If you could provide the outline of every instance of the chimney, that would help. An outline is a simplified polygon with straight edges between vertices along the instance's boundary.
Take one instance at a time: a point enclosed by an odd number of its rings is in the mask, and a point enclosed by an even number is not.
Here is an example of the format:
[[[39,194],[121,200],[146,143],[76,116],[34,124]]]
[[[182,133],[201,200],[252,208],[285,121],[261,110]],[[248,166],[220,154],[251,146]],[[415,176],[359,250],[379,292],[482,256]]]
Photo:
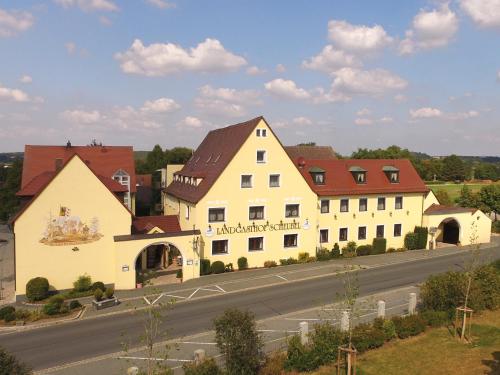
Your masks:
[[[63,159],[59,158],[56,158],[55,161],[55,170],[56,172],[60,170],[62,168],[63,164]]]
[[[68,140],[66,146],[66,148],[71,148],[72,145],[71,144],[70,140]]]

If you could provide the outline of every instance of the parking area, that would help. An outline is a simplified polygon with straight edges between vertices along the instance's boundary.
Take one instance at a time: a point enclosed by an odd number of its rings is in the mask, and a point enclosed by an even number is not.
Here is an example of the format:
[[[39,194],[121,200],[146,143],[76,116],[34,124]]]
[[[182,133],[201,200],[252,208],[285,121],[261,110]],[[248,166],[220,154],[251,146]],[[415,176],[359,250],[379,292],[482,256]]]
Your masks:
[[[327,321],[335,325],[340,325],[342,310],[337,302],[323,306],[265,319],[258,322],[258,329],[262,333],[266,352],[284,348],[288,337],[298,333],[301,322],[307,322],[310,330],[315,324]],[[134,366],[143,367],[148,356],[142,347],[123,352],[119,352],[47,370],[36,372],[36,374],[78,375],[91,373],[96,375],[113,374],[126,374],[129,367]],[[206,332],[187,337],[182,337],[157,344],[154,357],[159,362],[173,369],[176,374],[181,374],[183,364],[193,361],[194,350],[204,349],[207,356],[220,358],[216,345],[213,332]],[[385,316],[399,315],[407,313],[411,293],[418,293],[418,286],[411,286],[358,299],[356,311],[353,315],[354,323],[370,321],[377,316],[377,302],[382,299],[385,303]],[[168,352],[164,351],[166,345],[170,346]],[[169,355],[165,361],[165,354]],[[204,292],[200,290],[195,293]]]

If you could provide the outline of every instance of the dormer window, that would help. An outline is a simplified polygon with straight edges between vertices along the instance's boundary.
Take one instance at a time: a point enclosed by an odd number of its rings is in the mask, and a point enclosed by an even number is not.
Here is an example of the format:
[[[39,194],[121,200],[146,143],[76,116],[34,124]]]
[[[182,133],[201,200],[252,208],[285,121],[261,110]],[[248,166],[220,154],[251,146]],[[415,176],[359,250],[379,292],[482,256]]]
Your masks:
[[[354,167],[350,167],[349,170],[352,174],[354,179],[357,184],[365,184],[366,182],[366,170],[363,169],[363,168],[356,166],[352,166]]]
[[[315,185],[321,185],[325,184],[325,171],[322,169],[318,167],[314,167],[309,170],[313,181]]]
[[[386,175],[390,182],[391,183],[399,183],[399,169],[393,166],[384,166],[383,169],[383,171]]]

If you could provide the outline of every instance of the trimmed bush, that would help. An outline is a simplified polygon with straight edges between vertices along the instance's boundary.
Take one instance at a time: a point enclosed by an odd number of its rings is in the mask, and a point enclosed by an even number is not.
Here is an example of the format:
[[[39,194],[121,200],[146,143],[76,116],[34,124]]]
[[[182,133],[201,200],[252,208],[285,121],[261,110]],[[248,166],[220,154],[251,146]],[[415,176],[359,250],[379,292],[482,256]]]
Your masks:
[[[358,325],[353,329],[352,334],[352,343],[360,353],[364,352],[368,350],[380,347],[385,343],[386,337],[382,329],[378,329],[373,325],[367,323],[363,323]]]
[[[176,273],[176,278],[181,279],[183,278],[183,271],[182,269],[178,269]]]
[[[454,309],[462,303],[463,299],[466,282],[465,275],[462,273],[449,271],[445,273],[430,276],[420,288],[420,295],[422,302],[423,309],[428,310],[446,311]]]
[[[397,335],[400,339],[404,339],[413,336],[415,336],[425,331],[426,327],[426,323],[421,316],[417,315],[411,315],[403,317],[396,316],[392,318],[395,326]]]
[[[84,292],[90,290],[92,285],[91,277],[90,276],[85,274],[78,277],[78,279],[73,283],[74,289],[77,292]]]
[[[20,308],[22,309],[17,309],[14,314],[15,314],[16,321],[17,320],[24,320],[28,319],[31,315],[31,313],[29,310]]]
[[[227,263],[229,264],[225,265],[225,272],[232,272],[234,271],[233,266],[233,264],[231,263]]]
[[[48,303],[43,306],[43,312],[47,315],[55,315],[60,313],[62,308],[64,304],[64,297],[60,295],[54,295],[49,299]]]
[[[102,289],[100,290],[105,291],[106,288],[103,282],[97,281],[98,282],[94,282],[91,287],[91,290],[94,291],[97,289]]]
[[[82,307],[81,303],[77,300],[72,300],[69,305],[69,307],[71,310],[76,309]]]
[[[372,243],[373,249],[372,254],[382,254],[386,252],[386,250],[387,240],[384,238],[374,238]]]
[[[446,311],[425,310],[427,311],[421,311],[420,315],[422,318],[426,323],[428,325],[432,327],[438,327],[445,326],[450,323],[450,314]]]
[[[107,287],[104,293],[107,299],[111,299],[113,297],[114,293],[114,288],[110,287],[108,289]]]
[[[243,270],[248,269],[248,262],[246,257],[241,257],[237,259],[238,268],[239,270]]]
[[[319,249],[318,249],[316,253],[316,257],[318,261],[326,261],[331,259],[332,257],[332,255],[327,249],[321,248]]]
[[[418,249],[418,236],[416,233],[410,232],[405,235],[404,244],[405,248],[409,250],[414,250]]]
[[[221,261],[216,261],[212,263],[211,268],[211,273],[218,274],[224,273],[225,271],[225,267],[223,262]]]
[[[342,248],[342,255],[345,257],[351,257],[356,255],[356,250],[357,246],[355,241],[349,241],[346,246]]]
[[[387,249],[387,253],[391,253],[396,252],[396,249],[392,247],[391,247]]]
[[[10,313],[5,314],[3,320],[7,323],[14,321],[15,321],[16,317],[14,312],[10,312]]]
[[[375,320],[374,318],[373,326],[378,329],[382,331],[384,335],[385,341],[389,341],[393,339],[397,336],[396,332],[396,328],[394,322],[391,320],[389,320],[381,318],[376,318]]]
[[[15,313],[16,310],[14,306],[6,306],[1,308],[0,309],[0,320],[4,320],[5,316],[9,314]]]
[[[427,245],[428,232],[428,228],[424,227],[416,226],[414,229],[414,233],[418,234],[417,235],[417,241],[418,249],[425,249]]]
[[[290,257],[291,258],[284,259],[280,259],[280,265],[286,265],[297,264],[298,262],[298,260],[294,258]]]
[[[338,243],[335,243],[333,248],[331,252],[332,258],[337,259],[335,258],[340,258],[342,255],[340,251],[340,247],[339,247]]]
[[[209,259],[201,259],[200,262],[200,274],[203,275],[207,275],[211,273],[211,263]]]
[[[30,302],[43,300],[49,296],[49,283],[47,279],[43,277],[37,277],[28,281],[26,285],[26,296]]]
[[[94,293],[94,297],[97,302],[101,301],[103,298],[104,293],[103,292],[101,289],[96,289]]]
[[[274,261],[269,260],[264,262],[264,267],[267,268],[277,267],[277,263]]]
[[[365,256],[371,254],[373,250],[373,247],[370,245],[360,245],[356,250],[357,257],[358,256]]]
[[[184,375],[222,375],[223,371],[219,368],[216,362],[213,358],[207,358],[198,364],[194,363],[183,364]]]

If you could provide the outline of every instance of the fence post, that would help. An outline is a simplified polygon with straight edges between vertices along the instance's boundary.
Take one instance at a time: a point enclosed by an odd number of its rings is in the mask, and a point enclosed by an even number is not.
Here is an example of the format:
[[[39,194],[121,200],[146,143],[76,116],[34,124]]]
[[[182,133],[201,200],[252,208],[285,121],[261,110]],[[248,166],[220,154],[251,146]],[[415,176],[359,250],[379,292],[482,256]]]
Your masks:
[[[305,345],[308,343],[308,335],[309,331],[308,326],[308,322],[307,322],[304,321],[299,324],[300,336],[301,342],[304,346]]]
[[[416,293],[412,292],[411,294],[410,292],[409,299],[408,312],[410,315],[414,315],[416,312],[417,298]]]
[[[194,351],[194,361],[197,365],[201,363],[205,358],[205,350],[203,349],[198,349]]]
[[[377,317],[380,318],[385,318],[385,301],[381,300],[378,301],[377,310]]]
[[[346,332],[349,330],[349,312],[347,311],[343,311],[342,314],[340,323],[340,327],[341,331]]]

